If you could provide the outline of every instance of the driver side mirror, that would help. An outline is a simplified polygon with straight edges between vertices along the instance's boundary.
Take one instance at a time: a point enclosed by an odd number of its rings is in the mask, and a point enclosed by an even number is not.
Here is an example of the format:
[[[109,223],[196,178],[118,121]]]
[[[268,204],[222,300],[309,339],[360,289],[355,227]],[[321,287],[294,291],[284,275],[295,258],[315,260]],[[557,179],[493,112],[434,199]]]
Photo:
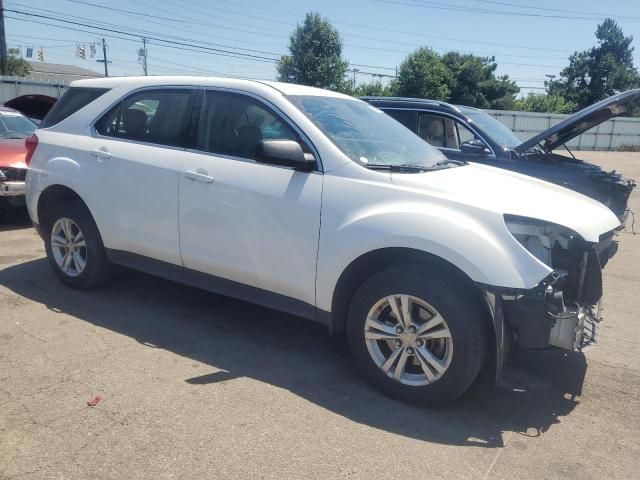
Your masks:
[[[482,140],[476,139],[471,139],[464,142],[460,145],[460,149],[462,153],[472,154],[479,155],[491,153],[488,147]]]
[[[254,157],[257,162],[261,163],[291,167],[297,170],[306,171],[311,171],[314,167],[316,162],[312,155],[304,153],[302,147],[298,142],[291,140],[263,140],[258,143]]]

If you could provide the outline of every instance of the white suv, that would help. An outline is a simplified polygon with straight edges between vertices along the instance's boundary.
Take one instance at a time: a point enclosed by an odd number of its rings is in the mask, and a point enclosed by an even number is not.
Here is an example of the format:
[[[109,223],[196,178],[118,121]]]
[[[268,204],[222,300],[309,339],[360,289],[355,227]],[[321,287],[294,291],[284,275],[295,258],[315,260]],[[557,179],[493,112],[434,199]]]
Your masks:
[[[108,279],[112,264],[120,264],[233,297],[244,299],[326,324],[332,331],[346,332],[358,367],[367,378],[393,396],[431,404],[449,401],[467,389],[485,365],[499,379],[507,343],[514,338],[521,347],[559,346],[577,351],[595,342],[602,289],[601,267],[615,250],[612,240],[619,219],[602,204],[561,187],[492,167],[451,161],[387,115],[360,100],[324,90],[288,84],[230,79],[175,77],[93,79],[74,82],[27,143],[30,168],[26,179],[29,214],[41,233],[52,269],[65,284],[82,289],[96,286]]]

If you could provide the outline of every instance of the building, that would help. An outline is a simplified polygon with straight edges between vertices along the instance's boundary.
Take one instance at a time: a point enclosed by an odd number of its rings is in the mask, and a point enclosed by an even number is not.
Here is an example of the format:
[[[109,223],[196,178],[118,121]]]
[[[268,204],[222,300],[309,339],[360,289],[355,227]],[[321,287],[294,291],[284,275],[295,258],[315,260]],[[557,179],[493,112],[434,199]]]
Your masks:
[[[69,65],[41,62],[29,62],[32,70],[28,77],[21,78],[20,80],[44,83],[68,85],[72,81],[85,78],[92,78],[103,77],[103,74],[85,68]]]

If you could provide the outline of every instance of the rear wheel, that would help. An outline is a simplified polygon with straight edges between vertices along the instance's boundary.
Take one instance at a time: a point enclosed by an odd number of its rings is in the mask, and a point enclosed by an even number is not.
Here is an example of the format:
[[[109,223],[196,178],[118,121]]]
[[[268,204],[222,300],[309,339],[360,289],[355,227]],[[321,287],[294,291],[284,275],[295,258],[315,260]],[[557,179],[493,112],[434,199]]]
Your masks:
[[[452,274],[442,269],[422,268],[409,265],[390,268],[371,277],[356,292],[350,307],[347,327],[350,345],[359,368],[370,381],[391,396],[412,402],[435,405],[449,402],[466,390],[476,378],[483,364],[486,352],[486,311],[469,290],[467,285]]]
[[[54,206],[47,216],[44,227],[45,239],[45,248],[49,262],[58,278],[64,283],[77,289],[89,289],[100,285],[110,278],[111,266],[107,259],[103,244],[100,235],[91,215],[85,206],[79,202],[66,202]]]

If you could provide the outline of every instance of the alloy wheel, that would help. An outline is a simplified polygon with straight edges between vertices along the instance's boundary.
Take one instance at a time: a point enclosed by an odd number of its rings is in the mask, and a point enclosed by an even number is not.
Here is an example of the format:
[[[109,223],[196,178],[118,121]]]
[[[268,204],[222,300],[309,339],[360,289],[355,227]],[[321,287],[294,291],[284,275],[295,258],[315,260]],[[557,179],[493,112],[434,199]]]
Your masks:
[[[68,218],[59,218],[53,226],[50,240],[53,257],[56,263],[63,273],[72,277],[76,277],[82,274],[86,267],[87,259],[87,253],[86,242],[83,233],[77,224],[72,220]]]
[[[413,386],[420,386],[433,383],[441,378],[450,366],[453,353],[453,345],[451,333],[445,320],[435,308],[418,297],[402,294],[394,294],[381,299],[374,304],[368,314],[364,326],[364,332],[367,349],[374,362],[386,375],[403,384]]]

